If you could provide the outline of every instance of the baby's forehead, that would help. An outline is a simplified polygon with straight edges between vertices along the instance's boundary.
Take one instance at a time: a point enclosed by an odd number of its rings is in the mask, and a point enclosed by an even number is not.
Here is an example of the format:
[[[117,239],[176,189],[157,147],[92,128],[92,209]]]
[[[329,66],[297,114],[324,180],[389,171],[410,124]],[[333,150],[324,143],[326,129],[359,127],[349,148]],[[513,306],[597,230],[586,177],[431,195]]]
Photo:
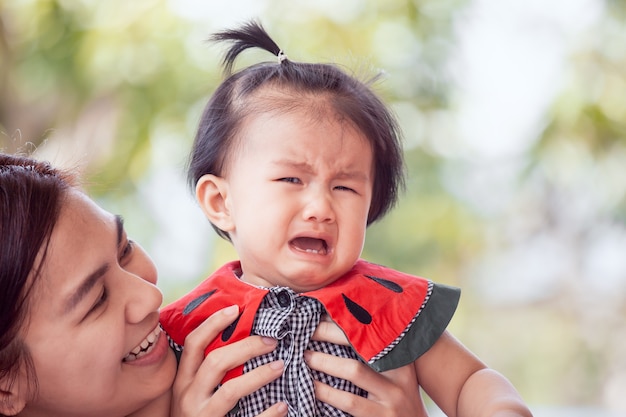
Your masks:
[[[324,129],[330,126],[337,127],[346,132],[355,133],[363,139],[371,149],[374,145],[374,140],[371,133],[366,132],[359,124],[365,117],[359,113],[360,109],[347,109],[345,105],[341,104],[342,100],[337,99],[337,94],[326,92],[298,91],[292,87],[274,86],[264,86],[251,93],[245,98],[240,97],[237,101],[239,120],[238,124],[231,137],[230,149],[228,153],[231,157],[245,150],[247,137],[251,131],[262,129],[269,134],[276,134],[278,125],[287,120],[300,126]]]
[[[312,117],[317,116],[328,116],[339,113],[335,107],[333,98],[334,94],[327,91],[319,91],[299,90],[293,87],[285,86],[268,85],[259,88],[240,101],[240,105],[244,106],[249,109],[246,113],[251,114],[274,113],[278,115],[286,113],[298,112]]]
[[[246,164],[258,163],[267,166],[289,168],[301,171],[315,171],[323,168],[343,173],[365,170],[370,177],[373,164],[372,157],[373,147],[364,134],[342,119],[333,116],[313,117],[301,110],[292,112],[265,112],[252,116],[241,130],[230,155],[229,165],[244,160]]]
[[[299,107],[279,110],[269,109],[248,115],[242,122],[234,138],[234,152],[241,151],[248,143],[247,139],[251,137],[257,138],[261,136],[266,137],[268,142],[271,137],[278,136],[283,137],[285,142],[291,143],[295,146],[311,137],[317,138],[320,147],[326,147],[330,145],[343,144],[347,140],[351,141],[355,138],[365,146],[371,149],[373,144],[369,137],[350,120],[341,114],[327,109],[320,110],[315,106],[301,106]],[[327,142],[327,137],[332,140]]]
[[[326,92],[298,92],[291,88],[270,88],[264,87],[249,96],[246,103],[239,103],[242,107],[242,114],[240,128],[243,129],[254,121],[261,119],[269,121],[283,117],[297,118],[299,123],[306,125],[313,125],[336,124],[353,129],[367,138],[366,132],[360,130],[353,111],[347,111],[338,106],[333,94]]]

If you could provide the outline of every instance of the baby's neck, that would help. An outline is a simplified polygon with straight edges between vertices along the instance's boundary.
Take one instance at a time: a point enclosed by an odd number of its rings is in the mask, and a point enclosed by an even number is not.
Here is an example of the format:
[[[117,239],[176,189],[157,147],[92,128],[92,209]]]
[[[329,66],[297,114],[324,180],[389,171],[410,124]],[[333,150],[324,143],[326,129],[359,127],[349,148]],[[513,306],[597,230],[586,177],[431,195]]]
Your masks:
[[[292,290],[297,293],[302,292],[307,292],[305,291],[299,291],[290,285],[286,285],[262,278],[256,277],[249,278],[249,276],[243,275],[239,275],[238,277],[241,281],[253,286],[260,288],[264,288],[281,287],[288,288]]]
[[[318,290],[326,287],[350,273],[356,264],[357,260],[341,269],[334,268],[330,269],[322,269],[318,268],[310,269],[304,269],[300,268],[300,272],[288,272],[285,269],[268,267],[267,265],[260,267],[249,261],[245,262],[240,258],[239,260],[230,262],[229,273],[234,273],[239,280],[253,286],[264,288],[283,287],[288,288],[299,294]],[[298,276],[289,274],[297,273]]]

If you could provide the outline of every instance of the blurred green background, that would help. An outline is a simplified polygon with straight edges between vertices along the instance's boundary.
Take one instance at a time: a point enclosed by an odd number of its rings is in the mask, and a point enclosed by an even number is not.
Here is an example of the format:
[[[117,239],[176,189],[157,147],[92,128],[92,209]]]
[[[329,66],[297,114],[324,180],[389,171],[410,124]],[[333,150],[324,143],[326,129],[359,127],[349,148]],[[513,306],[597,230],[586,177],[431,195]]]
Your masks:
[[[223,49],[205,41],[210,33],[258,17],[292,60],[337,62],[363,75],[383,70],[386,78],[375,87],[396,111],[404,130],[409,176],[407,189],[395,211],[369,229],[364,258],[464,289],[460,308],[450,327],[452,332],[491,366],[507,375],[539,416],[626,416],[626,0],[233,0],[229,1],[189,0],[0,0],[0,150],[30,152],[61,165],[81,168],[87,190],[107,209],[125,216],[129,233],[152,254],[160,270],[160,283],[168,301],[185,292],[219,264],[235,256],[229,245],[218,240],[197,208],[184,181],[184,164],[202,107],[222,76],[219,62]],[[266,54],[249,51],[238,62],[239,66],[274,58]]]

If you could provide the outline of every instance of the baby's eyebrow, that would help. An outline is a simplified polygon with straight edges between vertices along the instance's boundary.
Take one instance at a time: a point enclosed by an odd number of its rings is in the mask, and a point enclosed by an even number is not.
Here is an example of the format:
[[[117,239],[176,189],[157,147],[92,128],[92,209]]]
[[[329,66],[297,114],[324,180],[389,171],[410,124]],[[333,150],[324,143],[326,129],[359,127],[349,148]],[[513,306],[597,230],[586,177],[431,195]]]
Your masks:
[[[313,172],[313,170],[309,163],[303,162],[298,162],[293,160],[287,159],[278,159],[280,160],[275,160],[271,162],[275,165],[292,168],[300,170],[306,172]]]
[[[342,179],[350,179],[354,180],[365,181],[369,180],[369,176],[366,173],[356,170],[352,171],[344,171],[337,175],[337,178]]]
[[[293,160],[285,159],[280,159],[272,162],[274,165],[297,169],[303,172],[308,173],[314,173],[314,170],[311,165],[305,162],[298,162]],[[336,176],[339,179],[350,179],[362,181],[367,181],[371,177],[366,173],[359,170],[353,170],[347,169],[339,172]]]

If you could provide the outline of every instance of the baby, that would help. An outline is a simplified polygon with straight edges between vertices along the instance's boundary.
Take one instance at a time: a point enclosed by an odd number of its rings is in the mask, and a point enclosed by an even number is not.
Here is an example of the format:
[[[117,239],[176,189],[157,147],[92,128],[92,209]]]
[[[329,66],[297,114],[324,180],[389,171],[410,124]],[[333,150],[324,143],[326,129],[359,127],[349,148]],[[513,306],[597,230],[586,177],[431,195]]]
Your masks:
[[[212,39],[233,43],[224,58],[228,77],[217,89],[205,109],[190,157],[189,180],[195,186],[197,201],[219,235],[231,241],[240,259],[222,267],[186,296],[162,310],[161,323],[176,345],[183,345],[185,336],[215,310],[234,304],[239,306],[240,318],[207,348],[207,352],[255,333],[279,340],[277,350],[251,361],[227,375],[226,380],[268,362],[281,359],[286,363],[284,375],[258,392],[242,399],[231,415],[254,416],[278,400],[287,402],[290,416],[344,416],[343,412],[314,398],[314,380],[364,396],[368,393],[344,380],[309,370],[304,359],[304,350],[315,350],[362,361],[381,372],[402,367],[413,367],[416,380],[448,415],[491,416],[502,410],[508,416],[527,416],[531,415],[507,379],[490,370],[445,330],[458,304],[459,290],[360,260],[367,226],[382,217],[394,204],[403,182],[403,162],[399,131],[393,115],[367,84],[346,73],[334,65],[292,62],[258,23],[252,22],[237,30],[218,32]],[[256,64],[232,74],[232,66],[239,53],[255,46],[277,55],[277,62]],[[345,346],[310,339],[325,314],[341,328],[349,343]]]

